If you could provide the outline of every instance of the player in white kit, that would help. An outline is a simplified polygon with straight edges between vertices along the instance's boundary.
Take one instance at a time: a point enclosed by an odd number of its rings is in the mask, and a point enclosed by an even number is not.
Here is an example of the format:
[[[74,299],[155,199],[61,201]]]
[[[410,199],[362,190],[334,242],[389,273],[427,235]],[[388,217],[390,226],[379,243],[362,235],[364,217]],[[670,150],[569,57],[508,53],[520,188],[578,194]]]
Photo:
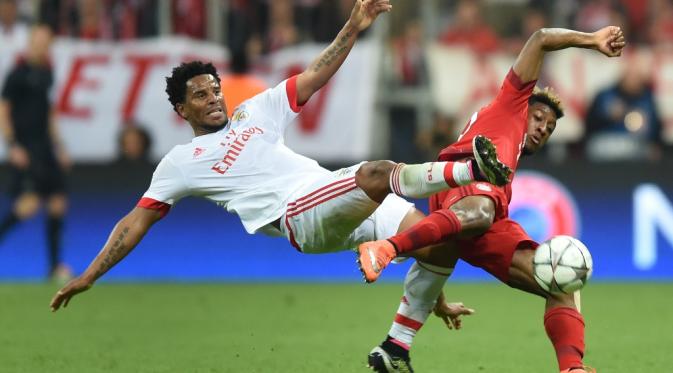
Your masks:
[[[333,76],[348,55],[359,32],[368,27],[379,14],[391,10],[390,0],[357,0],[348,21],[335,40],[304,72],[289,79],[241,104],[229,120],[219,84],[219,77],[213,65],[196,61],[179,65],[168,78],[166,91],[176,112],[192,126],[195,136],[191,143],[174,147],[158,164],[149,188],[132,211],[117,223],[103,248],[83,274],[71,281],[56,293],[50,304],[53,312],[66,305],[73,296],[90,288],[94,282],[128,254],[140,241],[152,225],[162,218],[177,201],[186,196],[203,197],[238,215],[247,232],[285,236],[296,249],[305,253],[324,253],[353,248],[359,243],[388,237],[415,224],[424,216],[398,195],[421,198],[442,190],[480,180],[496,183],[506,183],[508,170],[499,163],[491,143],[485,139],[475,144],[475,161],[459,162],[435,162],[418,165],[407,165],[384,161],[365,162],[333,172],[323,169],[317,162],[294,152],[284,145],[284,131],[297,115],[305,102]],[[459,315],[470,313],[461,305],[441,303],[444,315],[456,320]],[[423,261],[429,253],[420,249],[413,254]]]

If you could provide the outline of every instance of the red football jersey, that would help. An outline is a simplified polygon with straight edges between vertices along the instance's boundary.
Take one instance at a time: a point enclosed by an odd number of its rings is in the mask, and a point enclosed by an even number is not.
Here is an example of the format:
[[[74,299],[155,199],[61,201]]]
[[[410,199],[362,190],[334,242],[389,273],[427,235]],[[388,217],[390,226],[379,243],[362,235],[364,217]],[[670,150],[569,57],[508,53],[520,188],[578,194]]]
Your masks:
[[[472,141],[474,137],[480,134],[490,139],[496,146],[499,160],[515,171],[524,145],[527,127],[528,100],[532,93],[537,81],[523,82],[511,68],[497,96],[491,103],[474,114],[456,142],[443,149],[438,156],[439,161],[453,161],[472,156]]]

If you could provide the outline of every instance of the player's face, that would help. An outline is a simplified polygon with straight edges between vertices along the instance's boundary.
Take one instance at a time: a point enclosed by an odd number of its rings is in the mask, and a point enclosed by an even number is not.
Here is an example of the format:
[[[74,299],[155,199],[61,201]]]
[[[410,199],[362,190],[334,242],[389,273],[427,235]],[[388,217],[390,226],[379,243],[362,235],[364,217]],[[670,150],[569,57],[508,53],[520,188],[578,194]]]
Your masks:
[[[528,127],[526,141],[524,148],[524,154],[530,155],[535,153],[544,146],[555,129],[557,118],[553,110],[548,105],[538,102],[536,102],[529,106],[528,113]]]
[[[207,133],[216,131],[222,128],[228,122],[226,106],[219,83],[212,74],[202,74],[189,79],[186,83],[186,89],[185,102],[176,106],[181,116],[189,122],[194,128]]]

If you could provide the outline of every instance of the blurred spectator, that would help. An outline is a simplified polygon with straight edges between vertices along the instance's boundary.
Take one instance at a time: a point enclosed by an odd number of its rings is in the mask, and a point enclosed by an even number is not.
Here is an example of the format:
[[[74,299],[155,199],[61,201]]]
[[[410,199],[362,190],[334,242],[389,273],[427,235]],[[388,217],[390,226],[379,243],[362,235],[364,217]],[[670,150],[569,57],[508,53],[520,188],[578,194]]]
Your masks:
[[[658,110],[655,102],[653,90],[642,63],[633,59],[625,64],[625,69],[618,83],[598,93],[590,107],[586,119],[586,150],[589,157],[595,160],[632,160],[645,159],[656,160],[661,157],[662,144],[661,135],[662,125]]]
[[[124,124],[124,127],[119,135],[118,142],[119,148],[117,161],[120,163],[142,163],[151,164],[149,157],[152,143],[149,133],[141,126],[138,123],[132,122]]]
[[[0,0],[0,86],[9,70],[15,62],[17,54],[25,49],[28,43],[29,29],[27,24],[19,21],[18,16],[17,4],[16,0]]]
[[[253,75],[249,73],[248,59],[245,51],[235,52],[232,56],[230,68],[230,74],[222,77],[220,84],[227,106],[227,115],[231,118],[235,109],[244,101],[263,91],[267,88],[265,83]]]
[[[410,20],[404,25],[403,34],[392,40],[389,57],[389,62],[384,64],[389,68],[389,84],[414,89],[425,89],[427,85],[427,68],[425,59],[424,38],[422,26],[418,20]],[[413,102],[403,103],[395,101],[389,108],[389,125],[390,140],[389,155],[393,160],[403,162],[419,162],[422,158],[421,154],[410,139],[416,138],[419,125],[419,106]],[[398,93],[400,88],[394,88]]]
[[[629,25],[624,15],[626,13],[624,9],[617,0],[587,0],[582,2],[575,16],[574,24],[576,29],[587,32],[591,32],[610,25],[614,25],[621,26],[624,31],[625,35],[630,35],[628,28]]]
[[[11,179],[10,184],[10,192],[14,200],[12,209],[0,222],[0,237],[5,236],[10,229],[20,222],[34,216],[38,211],[42,203],[46,203],[47,217],[47,234],[49,253],[49,276],[61,279],[71,276],[69,268],[61,262],[61,241],[63,221],[67,206],[65,191],[64,173],[70,163],[61,143],[56,126],[56,112],[50,100],[50,93],[53,83],[53,75],[49,60],[49,51],[52,39],[51,30],[46,26],[38,26],[33,29],[30,37],[29,46],[25,59],[19,62],[9,74],[2,90],[2,99],[0,103],[0,127],[8,147]]]
[[[79,15],[79,28],[77,35],[79,38],[91,40],[102,39],[111,39],[112,37],[110,20],[106,17],[103,17],[103,10],[102,3],[98,0],[80,0],[78,9]]]
[[[111,24],[103,11],[101,2],[96,0],[56,0],[41,2],[40,14],[42,19],[47,23],[60,35],[76,37],[90,40],[105,39],[109,39],[112,37]]]
[[[650,25],[648,33],[648,40],[655,44],[669,44],[673,43],[673,5],[670,0],[655,0],[650,2]]]
[[[206,35],[207,25],[206,6],[206,2],[202,0],[172,0],[173,22],[173,33],[199,39],[204,39]]]
[[[534,3],[528,5],[524,11],[522,20],[517,20],[518,29],[515,36],[507,41],[507,51],[516,56],[522,49],[528,39],[535,31],[548,26],[548,20],[545,9],[540,5]]]
[[[61,29],[61,21],[63,17],[63,13],[61,11],[65,6],[65,0],[53,0],[51,1],[40,1],[38,7],[38,18],[41,23],[47,25],[51,28],[54,33],[58,34],[62,34]]]
[[[392,66],[394,70],[395,81],[399,84],[407,86],[417,85],[425,80],[427,75],[426,66],[424,55],[425,53],[423,31],[422,26],[418,20],[412,20],[407,23],[402,36],[394,39],[392,43]]]
[[[26,23],[20,21],[18,15],[17,0],[0,0],[0,39],[3,50],[7,48],[14,48],[22,50],[26,47],[29,33],[28,26]]]
[[[156,165],[151,158],[152,138],[150,134],[142,124],[134,121],[130,121],[122,124],[123,126],[118,135],[117,142],[117,158],[106,167],[104,178],[106,185],[120,191],[131,191],[134,193],[143,192],[146,188],[147,184],[150,180]],[[126,175],[123,179],[114,176],[116,175]]]
[[[460,0],[457,5],[453,22],[440,36],[439,41],[446,45],[453,45],[464,46],[470,48],[477,53],[484,54],[494,52],[499,48],[500,44],[499,38],[489,25],[483,21],[480,3],[478,0]]]
[[[457,128],[455,118],[444,115],[436,111],[435,115],[435,119],[432,127],[421,132],[416,139],[416,145],[422,153],[423,160],[433,160],[437,159],[439,152],[448,145],[456,141],[458,128]]]
[[[158,18],[157,0],[53,0],[40,2],[40,19],[51,26],[58,34],[90,40],[123,40],[158,35]]]
[[[343,2],[333,1],[309,0],[299,0],[297,8],[297,24],[301,32],[303,40],[325,43],[332,41],[334,36],[338,33],[346,20],[348,15],[348,12],[345,19],[342,7]],[[349,1],[347,10],[350,11],[353,3]]]
[[[106,4],[106,11],[112,18],[112,25],[113,38],[117,40],[123,40],[155,36],[158,34],[158,7],[157,0],[118,0],[116,1],[108,1]]]
[[[246,49],[253,38],[256,42],[261,42],[261,35],[266,35],[267,27],[268,9],[266,5],[256,0],[231,0],[227,15],[227,45],[230,51],[238,51]]]
[[[299,41],[299,36],[298,31],[294,23],[293,9],[291,0],[274,0],[269,2],[270,12],[270,24],[266,40],[267,42],[267,51],[274,51],[294,44]]]
[[[646,42],[648,37],[648,18],[649,10],[653,4],[660,0],[649,0],[645,1],[641,0],[621,0],[622,10],[626,19],[629,32],[628,37],[631,43],[637,43]],[[664,1],[668,2],[671,0],[666,0]]]

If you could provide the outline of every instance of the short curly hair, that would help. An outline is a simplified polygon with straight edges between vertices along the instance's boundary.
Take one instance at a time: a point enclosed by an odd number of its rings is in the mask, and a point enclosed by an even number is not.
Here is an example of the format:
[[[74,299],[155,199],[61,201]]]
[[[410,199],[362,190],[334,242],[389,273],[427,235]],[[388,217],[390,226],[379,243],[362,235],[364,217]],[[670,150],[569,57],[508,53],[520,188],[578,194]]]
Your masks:
[[[559,119],[564,116],[564,109],[560,98],[552,88],[548,87],[541,89],[536,86],[529,100],[529,105],[538,102],[544,104],[548,106],[553,110],[556,115],[556,118]]]
[[[166,77],[166,93],[168,94],[168,98],[176,113],[178,112],[176,107],[178,103],[184,103],[186,95],[186,82],[190,79],[198,75],[209,74],[215,77],[219,85],[220,82],[220,78],[214,65],[210,62],[206,63],[199,61],[190,61],[192,62],[182,63],[173,69],[171,77]]]

